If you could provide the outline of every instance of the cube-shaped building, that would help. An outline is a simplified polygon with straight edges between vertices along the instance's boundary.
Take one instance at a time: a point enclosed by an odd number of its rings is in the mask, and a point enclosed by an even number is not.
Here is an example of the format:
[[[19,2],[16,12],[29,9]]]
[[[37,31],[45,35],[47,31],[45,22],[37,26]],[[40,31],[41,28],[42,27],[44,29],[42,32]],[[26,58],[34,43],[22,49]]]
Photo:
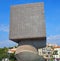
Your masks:
[[[24,44],[28,44],[33,45],[37,47],[45,46],[46,44],[46,32],[45,27],[45,23],[44,19],[45,21],[44,14],[44,3],[40,2],[42,3],[37,3],[23,4],[11,6],[11,12],[10,25],[10,37],[9,35],[10,40],[14,41],[20,44],[20,45]]]

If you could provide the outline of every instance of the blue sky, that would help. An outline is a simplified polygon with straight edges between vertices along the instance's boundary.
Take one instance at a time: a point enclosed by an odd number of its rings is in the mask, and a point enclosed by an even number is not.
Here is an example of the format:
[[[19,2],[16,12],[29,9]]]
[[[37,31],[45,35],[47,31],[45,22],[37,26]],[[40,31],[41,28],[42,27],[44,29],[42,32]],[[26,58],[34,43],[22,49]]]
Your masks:
[[[53,44],[54,43],[60,45],[60,0],[0,0],[0,47],[2,47],[9,46],[7,47],[11,46],[15,46],[17,44],[9,40],[9,28],[10,14],[10,6],[13,5],[21,4],[32,3],[44,1],[45,17],[46,27],[46,31],[47,41],[48,43],[52,43]]]

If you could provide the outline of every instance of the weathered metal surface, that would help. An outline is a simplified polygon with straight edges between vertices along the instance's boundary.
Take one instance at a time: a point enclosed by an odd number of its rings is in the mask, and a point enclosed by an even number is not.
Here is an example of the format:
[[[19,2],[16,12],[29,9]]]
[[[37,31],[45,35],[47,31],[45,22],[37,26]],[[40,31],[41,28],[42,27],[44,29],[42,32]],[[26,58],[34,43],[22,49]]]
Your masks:
[[[19,46],[24,45],[31,45],[37,48],[38,50],[38,48],[42,48],[46,46],[46,40],[37,38],[38,39],[32,39],[28,40],[30,39],[22,40],[19,42],[18,41],[19,45]]]
[[[46,45],[46,33],[45,28],[44,13],[44,4],[42,3],[33,3],[29,4],[17,5],[11,7],[11,12],[10,27],[10,37],[9,35],[10,40],[12,40],[19,43],[19,46],[16,51],[15,55],[18,61],[44,61],[41,56],[38,55],[37,52],[38,54],[37,49],[40,48],[47,46]]]
[[[14,40],[18,39],[20,40],[19,41],[23,39],[32,38],[45,38],[46,36],[45,26],[44,15],[44,4],[42,3],[32,3],[34,4],[30,3],[32,4],[27,4],[19,5],[11,6],[11,13],[10,26],[10,34],[9,38],[12,40]],[[17,43],[18,40],[16,41]]]

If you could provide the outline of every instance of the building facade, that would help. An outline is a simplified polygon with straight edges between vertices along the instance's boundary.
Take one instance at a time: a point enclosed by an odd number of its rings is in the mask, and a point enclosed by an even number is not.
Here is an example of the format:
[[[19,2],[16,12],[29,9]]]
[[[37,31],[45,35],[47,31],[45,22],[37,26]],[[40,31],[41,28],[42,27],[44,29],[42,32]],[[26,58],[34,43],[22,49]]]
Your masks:
[[[53,57],[55,61],[60,61],[60,46],[55,46],[57,47],[54,47]]]

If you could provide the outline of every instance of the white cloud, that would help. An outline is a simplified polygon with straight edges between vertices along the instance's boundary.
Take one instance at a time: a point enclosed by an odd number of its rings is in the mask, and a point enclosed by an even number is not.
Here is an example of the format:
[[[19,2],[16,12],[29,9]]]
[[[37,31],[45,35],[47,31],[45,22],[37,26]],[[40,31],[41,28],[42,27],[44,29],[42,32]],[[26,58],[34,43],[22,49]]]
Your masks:
[[[56,44],[60,45],[60,35],[53,35],[55,36],[51,36],[47,37],[47,42],[50,43]]]
[[[0,27],[0,31],[7,32],[9,32],[9,27],[10,26],[1,24]]]
[[[55,36],[50,36],[46,39],[49,40],[53,40],[60,39],[60,35],[53,35]]]
[[[6,41],[0,41],[0,48],[5,47],[9,47],[16,46],[18,44],[14,42],[9,40],[4,40]]]

